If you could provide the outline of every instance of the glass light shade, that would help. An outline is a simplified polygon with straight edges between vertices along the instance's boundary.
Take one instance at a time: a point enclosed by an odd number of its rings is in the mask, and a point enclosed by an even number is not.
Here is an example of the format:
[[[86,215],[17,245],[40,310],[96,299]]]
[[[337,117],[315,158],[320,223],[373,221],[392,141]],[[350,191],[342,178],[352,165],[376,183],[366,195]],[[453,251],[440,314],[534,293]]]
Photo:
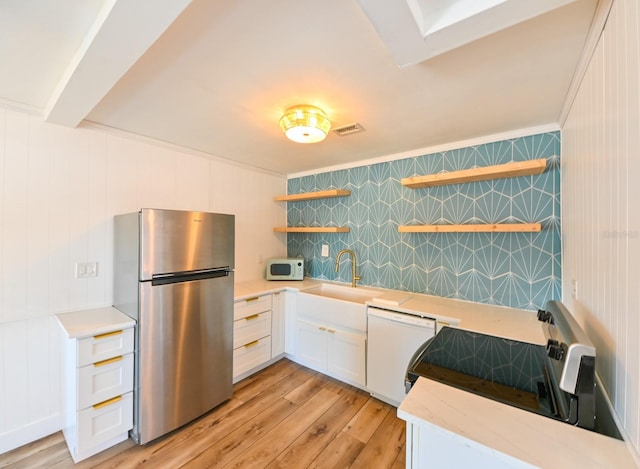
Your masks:
[[[324,112],[320,109],[314,106],[308,105],[299,105],[287,109],[285,113],[280,120],[280,125],[287,138],[298,143],[314,143],[322,141],[326,136],[331,127],[331,123]]]

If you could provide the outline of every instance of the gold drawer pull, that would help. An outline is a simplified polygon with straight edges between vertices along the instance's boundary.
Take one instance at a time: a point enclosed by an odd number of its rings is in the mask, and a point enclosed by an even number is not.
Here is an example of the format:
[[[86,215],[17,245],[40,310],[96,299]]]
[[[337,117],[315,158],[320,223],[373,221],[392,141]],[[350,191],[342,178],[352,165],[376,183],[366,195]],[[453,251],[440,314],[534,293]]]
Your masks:
[[[259,297],[251,297],[253,298],[249,298],[244,301],[247,303],[259,300],[261,298]]]
[[[449,322],[441,321],[437,321],[438,326],[450,326],[450,323]]]
[[[120,361],[123,359],[123,356],[118,356],[112,358],[100,361],[93,364],[94,367],[98,367],[106,365]]]
[[[322,326],[319,326],[319,330],[324,331],[328,330],[325,328],[327,327]]]
[[[101,334],[92,336],[95,339],[100,339],[112,336],[118,335],[123,333],[123,330],[116,330],[118,331],[114,331]]]
[[[251,342],[244,345],[245,348],[250,348],[258,344],[259,342],[259,340],[255,340]]]
[[[122,396],[118,396],[113,398],[112,398],[94,405],[93,406],[94,409],[97,409],[105,407],[120,401],[121,399],[122,401]]]
[[[330,333],[334,333],[337,332],[333,329],[328,329],[328,332]]]
[[[249,316],[244,319],[247,321],[249,321],[253,320],[258,319],[260,315],[259,314],[255,314],[250,316]]]

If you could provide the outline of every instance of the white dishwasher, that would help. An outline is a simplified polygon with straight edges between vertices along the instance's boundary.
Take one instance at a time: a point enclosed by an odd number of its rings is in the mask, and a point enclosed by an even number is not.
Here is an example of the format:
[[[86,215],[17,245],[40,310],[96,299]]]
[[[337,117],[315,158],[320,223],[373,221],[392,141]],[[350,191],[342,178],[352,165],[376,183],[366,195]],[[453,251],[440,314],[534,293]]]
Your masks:
[[[367,380],[367,388],[373,396],[385,402],[398,406],[405,396],[405,376],[410,359],[419,347],[430,338],[435,335],[436,321],[432,319],[370,306],[367,310],[368,318]]]

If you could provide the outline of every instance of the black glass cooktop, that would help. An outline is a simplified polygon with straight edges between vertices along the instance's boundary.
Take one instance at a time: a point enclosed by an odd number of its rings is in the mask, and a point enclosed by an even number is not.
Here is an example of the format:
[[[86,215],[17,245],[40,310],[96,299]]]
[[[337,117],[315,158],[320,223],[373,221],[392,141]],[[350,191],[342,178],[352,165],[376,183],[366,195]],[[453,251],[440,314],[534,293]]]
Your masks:
[[[479,395],[553,418],[556,414],[545,370],[547,352],[544,346],[531,344],[448,327],[444,327],[428,342],[409,368],[407,377],[412,383],[420,375]]]

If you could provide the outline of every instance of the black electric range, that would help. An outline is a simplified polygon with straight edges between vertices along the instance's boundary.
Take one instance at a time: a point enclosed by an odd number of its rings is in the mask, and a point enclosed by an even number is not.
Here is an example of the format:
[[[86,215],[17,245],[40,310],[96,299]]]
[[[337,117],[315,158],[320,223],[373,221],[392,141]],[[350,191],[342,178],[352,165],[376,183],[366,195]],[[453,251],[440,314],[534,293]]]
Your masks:
[[[593,430],[595,419],[595,349],[571,314],[559,301],[547,302],[546,309],[538,311],[538,316],[548,341],[546,346],[506,339],[450,327],[444,327],[415,353],[408,367],[406,378],[407,393],[420,375],[466,391],[574,425]]]

